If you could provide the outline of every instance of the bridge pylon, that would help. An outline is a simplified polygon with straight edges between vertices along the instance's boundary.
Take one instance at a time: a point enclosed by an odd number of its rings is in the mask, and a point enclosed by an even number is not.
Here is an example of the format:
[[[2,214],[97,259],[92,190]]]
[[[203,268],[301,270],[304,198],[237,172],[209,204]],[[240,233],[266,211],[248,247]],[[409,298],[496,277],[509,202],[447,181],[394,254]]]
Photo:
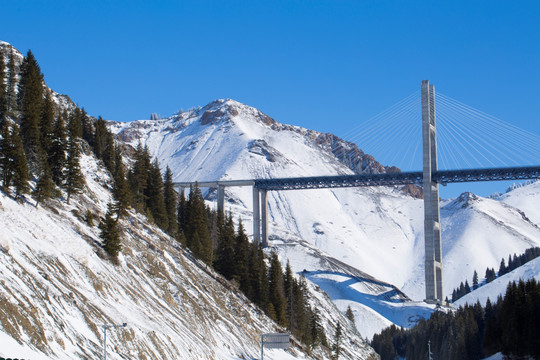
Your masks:
[[[442,251],[438,183],[433,180],[432,175],[438,170],[437,161],[436,124],[435,99],[435,93],[434,86],[429,84],[429,80],[423,80],[421,84],[421,94],[423,153],[423,179],[424,201],[424,229],[425,251],[425,274],[426,302],[431,303],[442,303],[443,299],[443,278]]]

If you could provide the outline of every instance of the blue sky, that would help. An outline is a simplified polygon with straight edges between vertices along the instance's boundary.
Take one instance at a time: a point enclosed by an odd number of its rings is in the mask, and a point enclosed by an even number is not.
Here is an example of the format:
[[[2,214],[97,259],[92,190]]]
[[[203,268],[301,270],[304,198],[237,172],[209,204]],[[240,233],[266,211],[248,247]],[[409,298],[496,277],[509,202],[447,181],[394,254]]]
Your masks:
[[[0,39],[12,44],[24,53],[31,48],[41,66],[48,84],[57,91],[68,95],[91,114],[113,120],[127,121],[148,118],[153,111],[166,117],[181,109],[204,105],[217,98],[231,98],[258,108],[280,122],[306,127],[340,136],[418,89],[422,79],[429,79],[442,93],[540,135],[540,25],[540,1],[346,1],[278,1],[204,1],[35,1],[2,1],[0,29]]]

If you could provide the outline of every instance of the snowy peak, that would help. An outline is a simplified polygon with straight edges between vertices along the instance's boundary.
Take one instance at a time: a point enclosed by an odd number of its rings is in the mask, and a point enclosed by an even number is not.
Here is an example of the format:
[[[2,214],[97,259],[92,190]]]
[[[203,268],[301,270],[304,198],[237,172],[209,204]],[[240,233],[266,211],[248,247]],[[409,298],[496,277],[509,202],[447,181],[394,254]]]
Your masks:
[[[214,124],[221,122],[230,121],[234,118],[240,118],[246,120],[256,121],[269,126],[276,124],[277,122],[273,119],[259,110],[231,99],[219,99],[210,103],[200,110],[204,111],[200,117],[200,121],[202,125]]]
[[[476,195],[470,192],[464,192],[458,197],[449,203],[446,207],[456,209],[460,208],[464,209],[469,208],[480,201],[480,198]]]

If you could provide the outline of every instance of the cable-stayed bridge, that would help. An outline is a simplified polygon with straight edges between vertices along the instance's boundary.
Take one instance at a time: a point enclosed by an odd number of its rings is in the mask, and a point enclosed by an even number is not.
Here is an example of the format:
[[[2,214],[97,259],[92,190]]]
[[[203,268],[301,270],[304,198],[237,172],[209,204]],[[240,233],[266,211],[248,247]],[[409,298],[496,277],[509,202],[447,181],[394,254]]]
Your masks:
[[[472,163],[496,165],[496,159],[509,158],[513,160],[520,159],[519,153],[529,153],[537,165],[540,158],[540,138],[444,96],[436,97],[434,87],[425,79],[421,85],[420,97],[422,144],[422,171],[389,172],[377,174],[367,174],[287,178],[193,182],[175,183],[177,187],[184,188],[196,184],[200,187],[218,188],[218,209],[223,211],[224,207],[225,188],[235,186],[251,186],[253,190],[253,228],[254,240],[266,247],[268,243],[268,191],[376,186],[421,185],[424,191],[424,225],[426,301],[433,303],[443,303],[443,287],[442,248],[439,203],[439,184],[490,181],[540,179],[540,166],[517,166],[509,167],[499,166],[452,170],[439,170],[438,165],[436,116],[435,103],[436,99],[442,99],[443,108],[448,107],[449,111],[443,111],[442,119],[472,119],[486,137],[480,137],[458,125],[458,120],[447,126],[450,130],[450,139],[442,142],[445,153],[449,153],[447,163],[454,163],[459,157],[470,167]],[[408,118],[417,113],[414,109],[419,107],[414,96],[410,96],[403,101],[397,104],[376,118],[376,126],[368,126],[353,134],[353,138],[367,138],[376,139],[387,134],[391,137],[395,134],[417,137],[418,131],[395,129],[400,126],[393,121],[383,121],[398,118]],[[419,142],[408,140],[404,142],[408,149],[404,152],[392,151],[414,158],[418,152]],[[520,141],[506,138],[510,135],[520,135]],[[463,148],[481,149],[477,152],[464,152]],[[344,156],[353,156],[355,151],[350,151]],[[517,151],[518,155],[512,153]]]

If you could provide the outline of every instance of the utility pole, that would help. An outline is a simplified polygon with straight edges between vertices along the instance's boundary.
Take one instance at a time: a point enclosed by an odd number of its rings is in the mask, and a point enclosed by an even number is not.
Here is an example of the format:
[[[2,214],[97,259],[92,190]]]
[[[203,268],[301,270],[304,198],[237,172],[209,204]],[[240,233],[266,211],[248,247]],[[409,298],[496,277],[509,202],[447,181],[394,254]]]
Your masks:
[[[124,323],[119,325],[113,324],[106,324],[102,325],[103,330],[104,334],[103,351],[103,360],[106,360],[107,357],[106,344],[107,329],[112,328],[125,328],[127,325],[127,323]]]
[[[431,342],[429,339],[428,344],[428,358],[429,360],[433,360],[431,349]]]

